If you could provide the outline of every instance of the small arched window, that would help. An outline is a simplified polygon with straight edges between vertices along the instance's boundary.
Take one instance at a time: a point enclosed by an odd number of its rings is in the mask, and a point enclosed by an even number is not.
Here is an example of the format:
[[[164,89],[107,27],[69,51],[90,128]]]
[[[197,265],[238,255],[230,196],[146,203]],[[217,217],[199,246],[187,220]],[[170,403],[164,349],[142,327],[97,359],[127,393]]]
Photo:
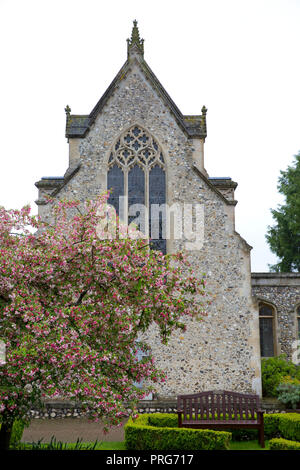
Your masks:
[[[121,209],[119,203],[124,195],[128,205],[123,211],[123,221],[128,225],[140,216],[141,223],[137,224],[139,230],[150,235],[151,240],[150,244],[151,248],[166,253],[166,240],[163,236],[163,229],[164,207],[166,203],[166,188],[165,163],[162,151],[155,138],[147,131],[138,125],[134,125],[123,133],[116,141],[111,151],[108,163],[107,185],[107,189],[111,191],[108,203],[115,207],[117,214],[120,215]],[[136,210],[137,204],[145,206],[144,214],[137,214]],[[158,205],[162,208],[159,213],[151,209]],[[155,237],[153,237],[151,232],[155,232]],[[152,229],[158,226],[158,230]]]
[[[275,344],[274,333],[275,329],[274,326],[275,312],[274,307],[266,303],[259,303],[259,319],[260,335],[260,339],[261,357],[273,357],[275,354]]]

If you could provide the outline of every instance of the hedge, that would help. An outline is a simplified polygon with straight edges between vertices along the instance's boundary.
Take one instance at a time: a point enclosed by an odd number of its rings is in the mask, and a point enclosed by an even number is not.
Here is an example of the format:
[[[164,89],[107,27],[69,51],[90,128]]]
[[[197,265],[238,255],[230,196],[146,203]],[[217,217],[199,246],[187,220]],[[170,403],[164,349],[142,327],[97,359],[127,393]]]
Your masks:
[[[274,438],[269,441],[269,449],[272,450],[300,450],[300,442],[298,442],[281,438]]]
[[[264,434],[267,439],[278,438],[279,437],[296,441],[300,441],[300,414],[294,413],[276,413],[272,414],[264,414]],[[230,430],[232,433],[232,440],[251,440],[257,438],[257,430],[253,430],[249,429],[241,430]]]
[[[278,427],[279,431],[281,437],[295,441],[300,441],[300,414],[296,413],[286,413],[280,415]]]
[[[177,428],[178,426],[178,416],[177,414],[167,413],[154,413],[148,415],[148,424],[152,426],[158,427],[162,427]]]
[[[134,420],[130,417],[125,427],[125,447],[129,450],[229,450],[231,437],[231,433],[227,432],[210,430],[181,428],[175,427],[175,421],[176,415],[158,414],[144,414]],[[155,427],[154,423],[158,424]]]
[[[10,440],[10,446],[12,447],[16,447],[20,442],[21,441],[24,429],[24,423],[20,421],[16,420],[13,425],[12,432]],[[0,424],[0,430],[1,428],[1,422]]]
[[[178,427],[178,418],[177,414],[165,413],[158,413],[149,415],[149,425],[160,427]],[[232,429],[228,430],[232,435],[232,440],[238,441],[249,440],[253,440],[257,439],[258,435],[258,430],[254,429]],[[276,437],[277,435],[277,429],[275,426],[274,432],[269,436]],[[269,425],[270,431],[272,426]]]
[[[148,424],[153,426],[160,427],[178,427],[178,418],[177,414],[167,413],[154,413],[149,415],[149,419]],[[278,426],[280,414],[265,414],[264,417],[265,432],[265,436],[268,438],[276,437],[280,435]],[[228,430],[232,435],[232,440],[238,441],[249,440],[253,440],[257,439],[258,435],[258,430],[254,429],[232,429]]]
[[[289,439],[295,441],[300,441],[300,413],[275,413],[273,414],[264,414],[264,431],[266,439],[281,438]],[[177,414],[171,413],[155,413],[151,414],[148,414],[148,420],[147,425],[150,426],[168,428],[177,428],[178,422]],[[234,428],[227,431],[232,434],[232,440],[238,441],[253,440],[257,439],[258,433],[257,429],[234,429]]]

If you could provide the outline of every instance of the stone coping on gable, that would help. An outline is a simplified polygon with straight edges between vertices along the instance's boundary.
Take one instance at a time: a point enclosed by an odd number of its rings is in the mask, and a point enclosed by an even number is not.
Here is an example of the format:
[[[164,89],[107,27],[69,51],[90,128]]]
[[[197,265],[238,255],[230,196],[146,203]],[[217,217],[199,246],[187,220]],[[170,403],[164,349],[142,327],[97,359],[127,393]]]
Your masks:
[[[252,287],[259,286],[276,286],[274,287],[281,286],[293,286],[300,287],[300,273],[290,273],[292,272],[284,273],[275,273],[265,272],[267,273],[262,272],[258,273],[251,273],[251,279]]]

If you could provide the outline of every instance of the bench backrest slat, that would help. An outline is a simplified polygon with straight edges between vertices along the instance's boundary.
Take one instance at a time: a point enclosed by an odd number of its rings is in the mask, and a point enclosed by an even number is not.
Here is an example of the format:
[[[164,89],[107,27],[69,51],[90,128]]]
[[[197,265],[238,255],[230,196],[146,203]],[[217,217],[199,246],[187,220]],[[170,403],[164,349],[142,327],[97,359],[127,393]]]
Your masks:
[[[208,396],[206,395],[202,398],[204,398],[204,410],[205,418],[208,419],[209,417],[209,407]]]
[[[204,418],[204,397],[200,396],[199,398],[200,414],[202,421]]]
[[[228,397],[226,393],[227,392],[224,392],[223,397],[222,406],[223,420],[227,419],[226,418],[226,414],[228,409]]]
[[[198,420],[199,419],[198,415],[199,405],[198,399],[196,396],[194,405],[195,407],[195,420]]]
[[[192,398],[190,401],[189,412],[190,420],[194,419],[193,418],[193,407],[194,407],[193,403],[194,399]]]
[[[238,412],[237,397],[235,394],[233,397],[233,418],[234,420],[238,419]]]
[[[183,403],[184,419],[185,420],[187,420],[187,400],[184,400]]]
[[[256,402],[255,398],[251,398],[251,403],[250,407],[251,413],[251,419],[253,419],[254,421],[255,417],[255,408]]]
[[[217,419],[220,420],[221,418],[221,402],[225,401],[224,400],[224,395],[222,395],[222,396],[218,394],[216,397],[217,401]]]
[[[210,408],[212,419],[215,419],[215,410],[214,395],[210,395],[209,397],[208,395],[208,399],[210,402]]]
[[[242,397],[238,397],[239,403],[239,419],[243,419],[243,401]]]
[[[248,398],[244,398],[245,408],[245,418],[246,420],[250,419],[249,414],[248,415],[249,411],[249,400]]]
[[[220,420],[225,420],[228,415],[228,419],[237,420],[241,419],[252,420],[256,419],[255,414],[259,408],[260,402],[258,395],[240,394],[235,392],[221,391],[223,392],[213,391],[208,391],[190,395],[180,395],[177,399],[177,408],[182,411],[184,420],[201,420],[210,418]]]

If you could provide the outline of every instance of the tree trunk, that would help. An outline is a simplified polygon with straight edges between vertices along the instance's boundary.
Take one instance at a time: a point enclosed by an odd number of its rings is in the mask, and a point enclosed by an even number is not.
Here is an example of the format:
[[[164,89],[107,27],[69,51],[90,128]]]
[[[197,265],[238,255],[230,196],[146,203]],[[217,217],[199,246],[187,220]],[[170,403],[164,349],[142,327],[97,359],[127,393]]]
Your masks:
[[[9,446],[12,432],[12,425],[7,425],[6,423],[2,423],[0,430],[0,451],[5,450],[9,450]]]

